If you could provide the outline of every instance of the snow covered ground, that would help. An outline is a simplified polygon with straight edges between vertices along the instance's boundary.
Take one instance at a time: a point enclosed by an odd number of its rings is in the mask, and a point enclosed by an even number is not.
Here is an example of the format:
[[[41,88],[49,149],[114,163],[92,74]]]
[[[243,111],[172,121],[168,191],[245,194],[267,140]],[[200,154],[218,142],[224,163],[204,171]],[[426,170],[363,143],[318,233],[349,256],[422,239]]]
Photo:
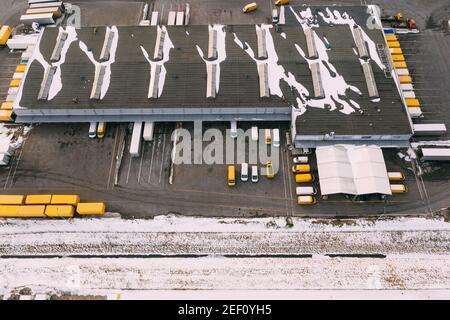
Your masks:
[[[373,298],[382,297],[389,291],[393,297],[450,298],[450,224],[441,219],[405,218],[378,220],[337,220],[293,219],[293,227],[287,227],[284,218],[238,219],[234,218],[212,219],[169,215],[157,217],[153,220],[125,220],[118,218],[60,220],[21,220],[9,219],[0,221],[0,293],[7,295],[15,288],[26,286],[39,293],[101,294],[107,296],[119,294],[121,298],[152,298],[173,297],[186,298],[187,292],[193,292],[192,298],[209,298],[208,292],[214,292],[217,298],[224,298],[233,291],[252,294],[259,291],[262,299],[264,290],[269,290],[270,298],[308,298],[310,293],[315,297],[342,297],[344,291],[351,297],[361,290],[369,290]],[[357,254],[365,257],[342,256]],[[329,257],[338,253],[341,257]]]

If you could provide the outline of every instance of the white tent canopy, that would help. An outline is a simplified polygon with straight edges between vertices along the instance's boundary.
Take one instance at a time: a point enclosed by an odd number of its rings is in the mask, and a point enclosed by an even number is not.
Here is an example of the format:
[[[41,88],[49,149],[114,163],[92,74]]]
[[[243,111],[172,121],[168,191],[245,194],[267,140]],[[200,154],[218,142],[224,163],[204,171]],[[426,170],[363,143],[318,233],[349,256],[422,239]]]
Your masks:
[[[375,193],[391,195],[390,185],[382,151],[378,146],[335,145],[335,146],[318,147],[316,150],[317,163],[321,190],[321,195],[327,195],[343,193],[347,194],[356,195],[375,194]]]

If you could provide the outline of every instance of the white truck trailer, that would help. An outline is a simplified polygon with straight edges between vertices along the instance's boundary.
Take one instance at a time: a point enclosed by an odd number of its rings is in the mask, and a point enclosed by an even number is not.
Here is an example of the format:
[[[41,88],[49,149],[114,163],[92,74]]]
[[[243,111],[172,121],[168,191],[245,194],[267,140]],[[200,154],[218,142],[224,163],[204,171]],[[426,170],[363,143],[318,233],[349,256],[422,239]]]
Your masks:
[[[133,126],[133,129],[129,152],[132,157],[139,157],[140,153],[141,143],[142,133],[143,123],[141,122],[135,122]]]
[[[433,148],[429,147],[431,148],[423,148],[421,149],[422,153],[422,158],[423,160],[434,161],[450,161],[450,148]]]

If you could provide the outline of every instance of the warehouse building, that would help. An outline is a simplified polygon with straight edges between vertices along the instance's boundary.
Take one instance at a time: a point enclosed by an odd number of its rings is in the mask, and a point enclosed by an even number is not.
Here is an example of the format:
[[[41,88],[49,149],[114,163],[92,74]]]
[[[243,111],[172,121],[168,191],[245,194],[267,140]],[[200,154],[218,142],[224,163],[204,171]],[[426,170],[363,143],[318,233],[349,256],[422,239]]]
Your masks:
[[[279,25],[246,25],[176,26],[56,28],[45,28],[31,58],[14,104],[18,122],[87,122],[96,121],[119,122],[150,121],[290,121],[295,145],[299,147],[314,147],[339,143],[372,144],[384,147],[406,147],[412,134],[411,122],[390,66],[384,35],[378,24],[376,7],[357,6],[341,7],[282,7]]]

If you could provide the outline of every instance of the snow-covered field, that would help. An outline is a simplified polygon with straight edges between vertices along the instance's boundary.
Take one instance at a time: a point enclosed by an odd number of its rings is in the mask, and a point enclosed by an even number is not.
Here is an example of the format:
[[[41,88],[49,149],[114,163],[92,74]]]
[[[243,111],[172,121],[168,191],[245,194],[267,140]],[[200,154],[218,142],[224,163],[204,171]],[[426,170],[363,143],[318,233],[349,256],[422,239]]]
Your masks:
[[[99,294],[103,295],[120,294],[121,298],[155,298],[170,297],[173,289],[184,294],[175,297],[186,298],[187,292],[194,292],[191,298],[208,298],[211,291],[219,298],[227,297],[232,292],[260,293],[251,296],[264,298],[263,290],[270,290],[271,298],[308,298],[308,291],[316,297],[343,297],[342,292],[348,292],[349,297],[362,290],[369,290],[374,298],[386,297],[386,292],[392,292],[392,297],[406,297],[401,292],[406,292],[408,297],[437,298],[448,298],[450,285],[450,224],[441,219],[403,218],[380,220],[335,220],[293,219],[294,226],[288,228],[283,218],[240,219],[226,218],[220,219],[170,216],[157,216],[154,220],[123,220],[119,218],[56,220],[0,220],[0,291],[0,295],[9,293],[15,288],[26,286],[39,293]],[[367,257],[330,257],[329,254],[363,254]]]

